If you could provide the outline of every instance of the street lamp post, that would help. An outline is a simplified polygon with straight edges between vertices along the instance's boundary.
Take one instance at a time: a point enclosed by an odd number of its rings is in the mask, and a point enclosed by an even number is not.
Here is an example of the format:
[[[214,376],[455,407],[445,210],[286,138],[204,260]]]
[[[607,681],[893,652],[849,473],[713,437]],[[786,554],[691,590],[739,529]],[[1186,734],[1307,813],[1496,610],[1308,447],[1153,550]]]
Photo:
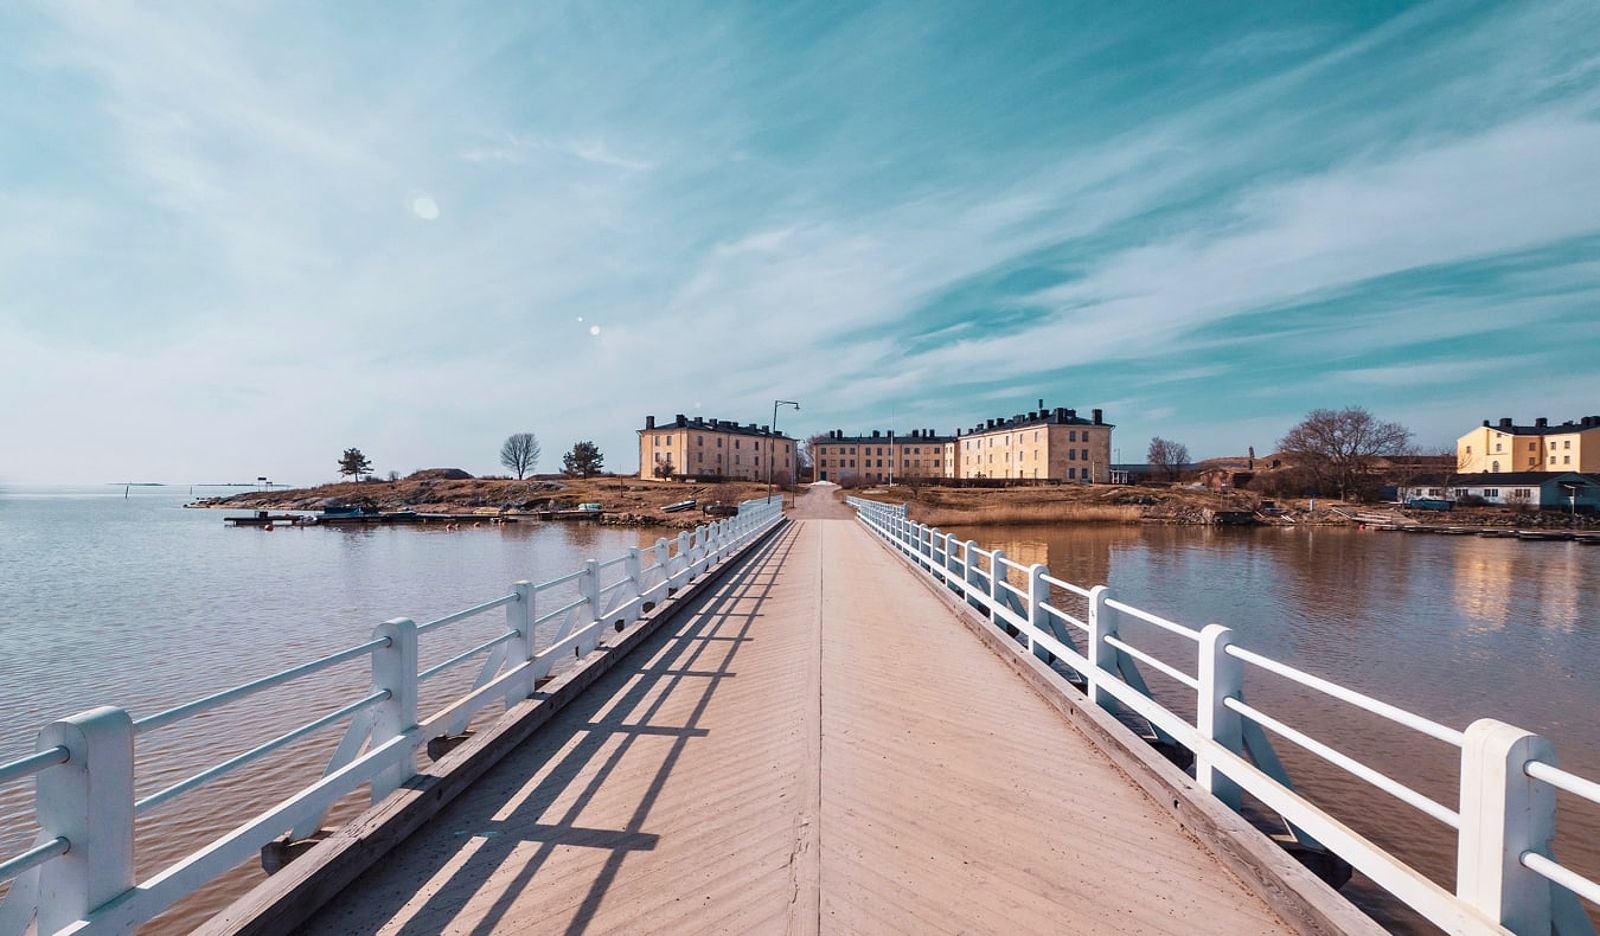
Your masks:
[[[770,502],[773,490],[773,477],[775,458],[778,408],[783,405],[792,406],[798,412],[800,408],[799,402],[783,400],[774,400],[771,428],[771,434],[769,440],[768,486],[767,497]]]

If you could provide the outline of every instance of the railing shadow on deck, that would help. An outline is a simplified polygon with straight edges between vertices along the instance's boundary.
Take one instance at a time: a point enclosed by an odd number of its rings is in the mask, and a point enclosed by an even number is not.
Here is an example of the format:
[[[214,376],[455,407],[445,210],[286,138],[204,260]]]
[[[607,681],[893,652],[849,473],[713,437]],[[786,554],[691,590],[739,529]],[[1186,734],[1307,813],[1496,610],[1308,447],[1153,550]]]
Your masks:
[[[735,676],[731,666],[772,591],[776,570],[793,550],[798,528],[791,526],[753,555],[677,627],[656,636],[637,651],[644,666],[621,666],[609,673],[495,769],[544,774],[532,787],[518,786],[506,798],[519,801],[510,816],[482,824],[499,827],[445,880],[434,879],[455,855],[440,853],[437,866],[422,869],[420,877],[438,887],[398,930],[400,936],[431,936],[509,861],[519,845],[538,840],[540,848],[525,860],[470,933],[490,933],[510,910],[513,902],[561,845],[604,849],[612,852],[563,932],[583,933],[630,852],[654,850],[659,839],[643,827],[666,782],[693,738],[709,734],[697,725],[721,681]],[[574,825],[641,734],[675,737],[624,829],[606,830]],[[686,725],[653,728],[648,721],[687,679],[705,679],[705,686]],[[364,900],[390,902],[378,907],[380,917],[398,915],[414,894],[379,895],[369,891]],[[553,806],[581,778],[584,786],[555,823],[531,822]],[[461,801],[435,821],[460,821],[459,811],[482,808]],[[726,638],[727,651],[708,666],[705,657],[720,641],[705,638]],[[563,752],[553,765],[532,760],[540,751]],[[604,761],[592,775],[582,769],[599,757]],[[753,600],[753,605],[735,610],[735,605]]]

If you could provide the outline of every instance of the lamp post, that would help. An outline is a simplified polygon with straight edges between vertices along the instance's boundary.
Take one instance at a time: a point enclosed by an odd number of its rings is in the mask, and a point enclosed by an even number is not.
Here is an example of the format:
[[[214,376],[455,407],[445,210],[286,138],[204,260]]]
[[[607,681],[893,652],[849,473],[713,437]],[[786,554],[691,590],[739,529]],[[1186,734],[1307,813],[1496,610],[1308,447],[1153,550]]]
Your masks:
[[[767,496],[769,502],[772,495],[773,487],[773,475],[775,458],[778,410],[780,406],[793,406],[797,412],[800,408],[799,402],[783,400],[774,400],[771,428],[771,435],[769,439],[768,489]]]

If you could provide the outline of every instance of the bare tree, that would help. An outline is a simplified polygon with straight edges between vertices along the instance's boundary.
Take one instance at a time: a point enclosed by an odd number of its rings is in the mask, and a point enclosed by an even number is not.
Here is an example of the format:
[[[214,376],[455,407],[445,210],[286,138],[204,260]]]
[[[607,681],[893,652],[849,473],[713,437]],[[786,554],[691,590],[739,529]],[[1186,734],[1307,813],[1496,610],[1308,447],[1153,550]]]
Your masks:
[[[1189,454],[1184,444],[1157,436],[1151,439],[1147,455],[1148,462],[1153,466],[1161,469],[1169,480],[1177,480],[1189,460]]]
[[[664,458],[658,457],[654,464],[652,471],[653,475],[658,479],[663,480],[670,480],[675,476],[676,472],[670,454],[667,454]]]
[[[1399,423],[1381,421],[1363,407],[1349,407],[1342,410],[1317,409],[1311,412],[1278,442],[1279,450],[1312,472],[1319,483],[1330,482],[1336,485],[1341,499],[1347,499],[1352,492],[1359,491],[1371,472],[1374,460],[1382,456],[1406,454],[1411,451],[1411,432]]]
[[[500,451],[500,461],[502,465],[516,474],[517,479],[521,480],[535,469],[541,453],[541,448],[536,436],[530,432],[521,432],[509,436],[504,442]]]

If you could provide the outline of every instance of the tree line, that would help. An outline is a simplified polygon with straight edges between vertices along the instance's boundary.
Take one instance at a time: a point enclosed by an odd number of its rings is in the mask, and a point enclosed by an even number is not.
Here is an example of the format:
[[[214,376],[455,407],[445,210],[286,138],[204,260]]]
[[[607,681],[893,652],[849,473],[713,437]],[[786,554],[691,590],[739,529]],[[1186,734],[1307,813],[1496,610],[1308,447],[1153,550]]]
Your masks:
[[[541,443],[533,432],[519,432],[507,437],[499,451],[500,464],[515,474],[517,480],[522,480],[535,472],[542,453]],[[572,477],[586,478],[602,473],[604,468],[604,455],[593,441],[577,441],[562,457],[562,473]],[[345,449],[338,461],[338,473],[355,481],[372,480],[372,467],[370,459],[357,447]],[[390,471],[388,481],[399,480],[398,473]]]
[[[1294,476],[1277,479],[1274,485],[1281,494],[1336,493],[1340,499],[1363,495],[1373,487],[1379,460],[1419,454],[1410,430],[1399,423],[1382,420],[1363,407],[1354,406],[1336,410],[1323,408],[1313,410],[1286,432],[1276,445],[1279,456],[1293,465]],[[1178,480],[1190,466],[1188,449],[1183,443],[1159,437],[1152,438],[1147,453],[1147,462],[1169,480]]]

